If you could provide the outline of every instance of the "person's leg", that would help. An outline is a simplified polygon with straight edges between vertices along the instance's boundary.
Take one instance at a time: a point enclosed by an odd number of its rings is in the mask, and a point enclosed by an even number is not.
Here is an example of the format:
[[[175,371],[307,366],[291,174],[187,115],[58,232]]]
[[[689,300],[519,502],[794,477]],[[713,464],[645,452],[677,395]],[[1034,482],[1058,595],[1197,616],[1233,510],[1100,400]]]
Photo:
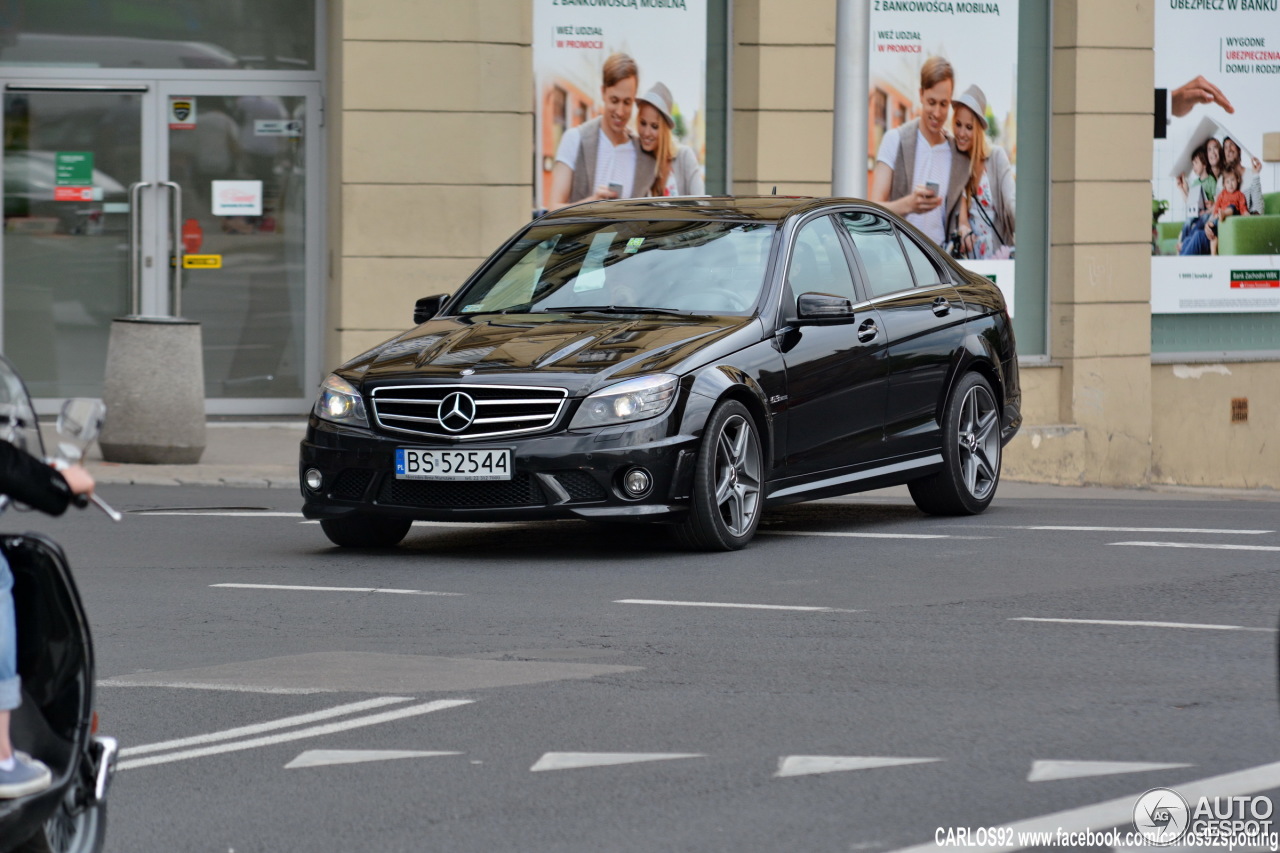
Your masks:
[[[12,751],[9,735],[9,712],[21,704],[21,684],[17,670],[16,625],[14,605],[12,594],[13,578],[7,562],[0,555],[0,760],[8,759]]]
[[[11,711],[19,706],[21,701],[21,685],[17,670],[16,622],[12,593],[13,578],[6,561],[0,555],[0,800],[24,796],[44,790],[51,784],[52,778],[49,768],[37,760],[15,753],[10,740],[9,729]]]

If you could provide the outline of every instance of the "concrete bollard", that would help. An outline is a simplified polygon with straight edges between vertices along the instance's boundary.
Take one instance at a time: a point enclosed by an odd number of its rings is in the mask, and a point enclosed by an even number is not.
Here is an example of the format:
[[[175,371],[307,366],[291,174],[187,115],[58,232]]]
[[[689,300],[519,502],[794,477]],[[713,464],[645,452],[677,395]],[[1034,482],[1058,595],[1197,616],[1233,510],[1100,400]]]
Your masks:
[[[99,442],[104,459],[109,462],[159,464],[197,464],[206,446],[206,429],[201,324],[181,318],[134,315],[113,320],[109,337],[103,399],[108,409]]]

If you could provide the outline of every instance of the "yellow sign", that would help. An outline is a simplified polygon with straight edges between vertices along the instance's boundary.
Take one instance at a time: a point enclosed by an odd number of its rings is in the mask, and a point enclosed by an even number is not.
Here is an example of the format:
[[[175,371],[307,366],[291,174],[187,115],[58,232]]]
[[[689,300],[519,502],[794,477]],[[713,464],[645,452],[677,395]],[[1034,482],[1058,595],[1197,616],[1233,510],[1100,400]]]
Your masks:
[[[183,256],[183,265],[184,269],[220,269],[222,266],[222,255],[218,254],[202,255],[194,255],[188,254]]]

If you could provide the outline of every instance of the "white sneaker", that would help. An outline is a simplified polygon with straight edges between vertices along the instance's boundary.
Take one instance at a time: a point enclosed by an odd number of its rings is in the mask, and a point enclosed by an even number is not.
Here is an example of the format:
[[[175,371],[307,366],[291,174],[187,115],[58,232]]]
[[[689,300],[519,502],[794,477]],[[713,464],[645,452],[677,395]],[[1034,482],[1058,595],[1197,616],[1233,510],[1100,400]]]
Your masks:
[[[47,789],[52,784],[52,775],[50,769],[43,763],[24,753],[14,751],[15,766],[10,770],[0,769],[0,799],[11,799],[30,795]]]

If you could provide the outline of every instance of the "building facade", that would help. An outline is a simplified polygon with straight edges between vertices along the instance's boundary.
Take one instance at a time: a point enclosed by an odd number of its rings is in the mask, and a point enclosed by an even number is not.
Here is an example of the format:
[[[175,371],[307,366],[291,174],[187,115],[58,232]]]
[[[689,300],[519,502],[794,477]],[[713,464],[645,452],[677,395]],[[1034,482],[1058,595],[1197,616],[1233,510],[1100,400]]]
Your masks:
[[[155,56],[139,68],[127,23],[69,34],[102,55],[95,68],[59,59],[31,19],[0,22],[0,78],[5,86],[6,221],[1,288],[5,351],[14,358],[59,366],[49,377],[36,373],[35,394],[50,401],[92,391],[112,313],[167,311],[175,285],[166,247],[181,242],[188,255],[220,257],[221,268],[185,268],[182,311],[205,323],[208,408],[225,413],[304,412],[325,370],[407,328],[415,298],[454,290],[494,247],[530,219],[539,180],[533,2],[462,3],[445,0],[265,0],[191,3],[230,20],[235,39],[182,39],[178,29],[146,46]],[[1152,135],[1158,5],[1169,0],[1022,2],[1018,65],[1019,277],[1016,303],[1026,426],[1005,453],[1006,477],[1058,483],[1280,488],[1280,444],[1269,433],[1280,420],[1280,315],[1152,317]],[[709,191],[825,195],[831,190],[836,15],[835,0],[709,0],[705,162]],[[90,196],[83,210],[43,210],[9,178],[21,168],[46,168]],[[87,149],[100,176],[75,178],[68,154]],[[246,209],[209,216],[215,186]],[[86,296],[75,291],[106,272],[113,283]],[[174,184],[183,193],[184,214],[173,214]],[[184,5],[116,0],[118,7]],[[59,0],[49,6],[112,6]],[[195,124],[179,115],[186,100]]]

